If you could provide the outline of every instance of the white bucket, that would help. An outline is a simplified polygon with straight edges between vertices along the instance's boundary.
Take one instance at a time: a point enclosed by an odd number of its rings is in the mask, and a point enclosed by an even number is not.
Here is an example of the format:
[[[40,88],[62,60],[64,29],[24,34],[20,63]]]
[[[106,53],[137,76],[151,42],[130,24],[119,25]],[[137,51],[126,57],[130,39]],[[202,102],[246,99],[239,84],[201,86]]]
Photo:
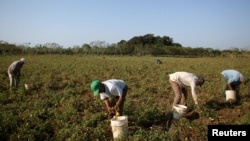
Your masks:
[[[126,116],[118,116],[118,117],[111,119],[111,124],[113,136],[114,139],[122,139],[127,137],[128,133],[128,117]]]
[[[236,100],[236,92],[233,90],[227,90],[225,91],[226,97],[226,101],[235,102]]]
[[[187,112],[187,106],[178,104],[178,105],[173,106],[173,118],[175,119],[179,119],[184,116]]]

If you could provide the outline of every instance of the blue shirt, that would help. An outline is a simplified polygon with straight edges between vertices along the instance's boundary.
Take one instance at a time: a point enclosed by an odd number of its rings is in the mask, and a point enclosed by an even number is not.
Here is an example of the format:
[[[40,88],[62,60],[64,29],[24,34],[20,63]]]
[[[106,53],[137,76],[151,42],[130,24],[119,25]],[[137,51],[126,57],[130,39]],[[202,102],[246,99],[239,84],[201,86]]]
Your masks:
[[[244,77],[243,76],[239,71],[231,69],[227,70],[225,70],[220,73],[226,78],[227,82],[232,84],[235,85],[240,85],[241,84],[240,79],[240,78]]]

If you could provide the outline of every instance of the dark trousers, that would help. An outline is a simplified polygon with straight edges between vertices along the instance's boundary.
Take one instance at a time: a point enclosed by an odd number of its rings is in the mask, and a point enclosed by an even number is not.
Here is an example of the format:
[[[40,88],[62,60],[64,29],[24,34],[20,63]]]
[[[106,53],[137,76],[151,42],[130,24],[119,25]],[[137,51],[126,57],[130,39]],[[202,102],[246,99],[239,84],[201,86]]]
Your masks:
[[[222,89],[222,93],[223,97],[226,97],[225,91],[228,90],[229,90],[228,85],[228,80],[222,75],[221,75]],[[240,99],[239,95],[240,85],[233,85],[231,84],[234,91],[236,91],[236,97],[238,101]]]

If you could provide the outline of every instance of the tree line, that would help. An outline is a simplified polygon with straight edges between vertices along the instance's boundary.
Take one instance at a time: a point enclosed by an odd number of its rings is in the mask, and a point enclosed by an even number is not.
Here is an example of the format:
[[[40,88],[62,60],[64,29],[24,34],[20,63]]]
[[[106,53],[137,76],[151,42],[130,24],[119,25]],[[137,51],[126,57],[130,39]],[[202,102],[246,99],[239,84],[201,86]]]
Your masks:
[[[206,56],[211,57],[215,56],[228,57],[247,57],[250,55],[250,51],[236,48],[233,49],[221,50],[209,48],[197,47],[199,48],[184,47],[179,43],[175,43],[171,37],[167,36],[155,36],[152,34],[147,34],[142,36],[136,36],[127,41],[126,40],[122,40],[115,44],[109,44],[104,41],[94,41],[89,44],[84,44],[80,46],[77,46],[65,48],[56,43],[47,43],[43,45],[38,45],[31,47],[28,45],[20,45],[10,44],[6,42],[0,42],[0,55],[11,54],[74,54],[95,55],[121,55],[142,56],[146,55],[157,56],[181,56],[200,57],[204,57]]]

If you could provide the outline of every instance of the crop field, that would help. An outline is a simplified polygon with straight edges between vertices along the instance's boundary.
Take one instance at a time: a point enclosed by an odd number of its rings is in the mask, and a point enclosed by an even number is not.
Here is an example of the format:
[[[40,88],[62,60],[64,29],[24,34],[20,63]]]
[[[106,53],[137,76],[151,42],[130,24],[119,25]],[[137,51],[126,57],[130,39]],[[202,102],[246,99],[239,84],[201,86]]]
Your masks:
[[[94,97],[90,89],[91,80],[98,79],[102,81],[113,78],[122,79],[127,83],[129,88],[124,108],[124,114],[128,116],[128,140],[135,141],[143,141],[147,140],[154,141],[164,140],[173,141],[207,141],[207,125],[231,124],[235,125],[250,124],[250,94],[249,83],[246,85],[241,85],[240,93],[241,99],[239,103],[235,104],[226,103],[222,95],[222,88],[220,71],[231,68],[236,69],[245,75],[250,76],[250,65],[249,58],[192,58],[156,57],[146,56],[142,57],[128,56],[92,56],[70,55],[36,55],[18,56],[10,55],[8,56],[0,56],[0,139],[8,141],[86,141],[94,140],[95,141],[108,141],[113,140],[113,137],[109,119],[105,110],[104,104],[99,97]],[[206,81],[202,87],[197,87],[198,102],[202,111],[196,109],[190,92],[188,94],[188,101],[187,105],[189,110],[186,117],[177,120],[173,118],[172,105],[174,94],[168,81],[168,74],[177,71],[187,71],[204,77]],[[23,66],[21,73],[21,80],[18,88],[10,91],[7,69],[12,62],[21,58],[25,57],[28,63]],[[32,83],[34,87],[32,90],[25,90],[24,83]],[[153,62],[157,59],[161,60],[163,64],[157,64]]]

